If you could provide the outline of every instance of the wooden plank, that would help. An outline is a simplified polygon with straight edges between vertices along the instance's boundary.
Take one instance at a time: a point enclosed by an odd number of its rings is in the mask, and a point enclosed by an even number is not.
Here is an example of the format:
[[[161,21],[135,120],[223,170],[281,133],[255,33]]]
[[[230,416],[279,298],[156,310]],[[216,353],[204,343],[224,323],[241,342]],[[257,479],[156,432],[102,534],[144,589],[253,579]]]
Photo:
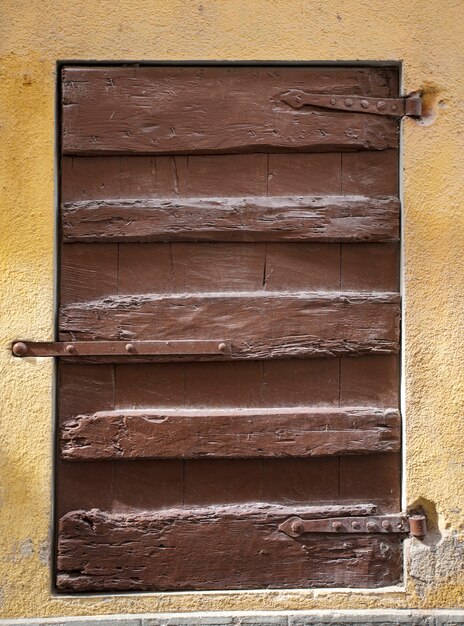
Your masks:
[[[354,514],[355,509],[362,509],[364,514],[373,507],[316,507],[256,504],[239,506],[235,505],[198,508],[174,508],[128,515],[116,515],[97,510],[72,512],[62,517],[59,524],[57,586],[60,591],[150,590],[154,591],[314,587],[380,587],[400,583],[402,566],[401,542],[397,535],[359,535],[315,534],[292,538],[277,529],[279,524],[296,514],[303,519],[310,517],[331,517]]]
[[[116,242],[198,241],[396,241],[399,236],[399,200],[395,197],[331,196],[322,197],[308,196],[253,197],[183,198],[170,197],[146,200],[125,200],[79,201],[62,204],[62,229],[64,242],[108,241]]]
[[[266,244],[238,243],[145,243],[141,245],[134,243],[119,244],[118,290],[112,293],[127,294],[206,292],[229,291],[256,291],[262,288],[264,268],[266,261]],[[91,247],[99,244],[79,244]],[[315,244],[303,244],[309,246]]]
[[[268,154],[225,154],[220,155],[162,156],[103,156],[83,157],[63,156],[61,160],[62,166],[62,202],[69,202],[77,200],[104,200],[108,198],[138,199],[171,196],[230,196],[267,195],[268,185]],[[310,195],[321,195],[338,192],[340,185],[335,189],[322,183],[328,177],[313,162],[309,177],[322,182],[300,186],[295,190],[278,193],[271,192],[271,195],[288,195],[292,193]],[[312,154],[314,161],[323,156],[322,166],[326,165],[326,157],[331,157],[338,162],[338,179],[341,179],[341,160],[339,154]],[[295,154],[293,156],[306,160],[307,154]],[[293,165],[298,168],[298,159]],[[301,163],[300,170],[304,169]]]
[[[118,292],[118,244],[94,244],[90,245],[77,243],[61,247],[60,266],[60,304],[63,305],[78,301],[86,301],[113,294]]]
[[[399,291],[399,274],[398,269],[399,265],[400,245],[396,243],[368,243],[361,245],[347,243],[341,244],[340,257],[341,290],[346,291],[354,290],[365,291],[375,290],[388,291]]]
[[[381,150],[397,146],[399,126],[397,120],[366,114],[323,110],[309,106],[297,111],[280,99],[291,88],[345,94],[357,93],[365,96],[386,97],[398,88],[391,79],[398,71],[387,68],[290,68],[202,67],[89,68],[67,67],[62,72],[62,149],[64,154],[88,155],[97,154],[177,154],[255,152],[287,149],[300,151]]]
[[[339,496],[342,501],[348,500],[352,501],[367,500],[378,502],[384,512],[393,513],[399,509],[401,498],[401,452],[394,453],[371,455],[345,456],[340,457],[340,473]]]
[[[284,243],[266,243],[265,266],[263,270],[263,288],[268,291],[337,291],[340,287],[340,245],[336,243]]]
[[[60,337],[62,341],[79,340],[113,340],[117,339],[146,340],[197,340],[216,339],[232,343],[225,354],[204,355],[205,359],[311,357],[398,352],[400,305],[399,295],[394,293],[325,293],[247,292],[245,293],[126,296],[117,296],[62,307],[60,311]],[[170,358],[160,354],[158,359]],[[188,357],[179,355],[180,359]]]
[[[399,403],[399,383],[400,367],[398,355],[391,354],[389,355],[366,355],[355,359],[344,357],[340,358],[339,374],[340,378],[339,397],[342,406],[390,406],[397,407]]]
[[[400,417],[398,411],[389,409],[346,407],[340,409],[298,408],[230,409],[154,409],[105,411],[87,415],[80,415],[64,424],[61,433],[61,450],[63,458],[72,460],[87,459],[165,458],[240,458],[325,456],[399,451],[400,437]]]
[[[342,193],[342,155],[336,152],[328,153],[287,153],[274,153],[268,154],[268,177],[267,194],[262,194],[272,196],[301,195],[313,195],[317,196],[330,195],[336,195]],[[381,151],[374,154],[384,154]],[[364,195],[370,195],[369,191]],[[378,195],[388,195],[386,194],[374,194]],[[363,154],[370,154],[370,151]]]
[[[342,172],[342,190],[348,195],[389,195],[396,196],[399,192],[399,157],[398,150],[393,150],[347,153],[341,154]]]

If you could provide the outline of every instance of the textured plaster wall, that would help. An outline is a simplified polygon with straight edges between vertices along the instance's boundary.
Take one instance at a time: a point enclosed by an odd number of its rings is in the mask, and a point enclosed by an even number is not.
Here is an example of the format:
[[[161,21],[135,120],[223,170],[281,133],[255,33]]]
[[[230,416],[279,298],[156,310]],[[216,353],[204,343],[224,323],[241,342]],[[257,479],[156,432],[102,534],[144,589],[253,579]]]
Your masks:
[[[131,0],[4,0],[0,30],[1,75],[0,102],[1,187],[0,312],[1,421],[0,426],[0,498],[1,616],[50,616],[169,611],[269,609],[460,607],[464,597],[463,495],[464,491],[463,426],[464,382],[462,363],[464,353],[463,306],[464,281],[463,108],[464,92],[464,2],[455,0],[344,0]],[[52,596],[49,546],[52,496],[53,366],[49,359],[21,360],[10,356],[10,343],[13,339],[48,340],[53,338],[54,294],[55,155],[54,150],[56,64],[57,60],[327,60],[402,60],[405,92],[424,87],[430,106],[429,126],[406,120],[404,131],[404,233],[406,461],[406,503],[422,502],[438,528],[425,545],[415,540],[410,547],[406,588],[373,592],[313,591],[154,594],[76,598]]]

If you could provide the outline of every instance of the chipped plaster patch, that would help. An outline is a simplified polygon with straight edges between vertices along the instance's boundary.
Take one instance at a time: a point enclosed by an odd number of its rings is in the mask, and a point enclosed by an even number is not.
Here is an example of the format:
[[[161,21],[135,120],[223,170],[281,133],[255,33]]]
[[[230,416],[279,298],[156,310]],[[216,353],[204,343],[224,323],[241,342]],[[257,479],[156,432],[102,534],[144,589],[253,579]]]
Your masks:
[[[421,598],[425,598],[431,592],[432,588],[455,581],[464,581],[464,534],[445,531],[437,543],[429,544],[413,539],[410,546],[410,560],[409,575],[417,593]]]

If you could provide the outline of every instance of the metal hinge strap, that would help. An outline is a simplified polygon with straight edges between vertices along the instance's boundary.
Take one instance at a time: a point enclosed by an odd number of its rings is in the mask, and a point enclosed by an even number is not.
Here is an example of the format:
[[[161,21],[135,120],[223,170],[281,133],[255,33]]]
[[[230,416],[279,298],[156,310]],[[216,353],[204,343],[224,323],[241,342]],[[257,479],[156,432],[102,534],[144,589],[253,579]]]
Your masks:
[[[399,98],[378,98],[355,95],[316,94],[303,91],[299,89],[292,89],[280,95],[281,100],[293,108],[298,109],[304,106],[313,106],[328,109],[361,113],[368,113],[399,118],[406,116],[411,117],[420,117],[422,112],[422,104],[420,92],[414,92],[407,96]]]
[[[81,341],[59,342],[32,342],[22,341],[14,342],[12,346],[12,354],[17,357],[68,357],[91,356],[125,356],[136,355],[145,356],[168,355],[200,355],[229,354],[231,348],[230,341],[216,340],[178,340],[166,341],[159,340],[155,341]]]
[[[279,530],[293,538],[309,533],[337,533],[360,534],[391,533],[409,534],[416,537],[423,537],[426,532],[426,518],[422,515],[416,515],[396,514],[398,515],[356,516],[319,519],[303,519],[297,516],[292,517],[279,525]]]

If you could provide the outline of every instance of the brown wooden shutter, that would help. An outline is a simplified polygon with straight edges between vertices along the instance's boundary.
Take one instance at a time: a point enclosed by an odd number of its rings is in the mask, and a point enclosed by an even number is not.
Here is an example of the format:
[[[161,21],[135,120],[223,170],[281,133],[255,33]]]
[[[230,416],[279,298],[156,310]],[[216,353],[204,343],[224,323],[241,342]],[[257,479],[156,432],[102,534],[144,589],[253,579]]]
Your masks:
[[[59,337],[65,346],[59,369],[59,410],[57,486],[57,589],[64,592],[130,590],[188,590],[317,587],[378,587],[402,581],[402,520],[384,517],[400,511],[400,419],[398,398],[400,310],[398,278],[399,199],[398,194],[398,118],[359,111],[341,111],[312,106],[293,107],[284,99],[289,90],[384,99],[399,97],[397,68],[301,67],[164,67],[66,67],[62,76],[61,239]]]

